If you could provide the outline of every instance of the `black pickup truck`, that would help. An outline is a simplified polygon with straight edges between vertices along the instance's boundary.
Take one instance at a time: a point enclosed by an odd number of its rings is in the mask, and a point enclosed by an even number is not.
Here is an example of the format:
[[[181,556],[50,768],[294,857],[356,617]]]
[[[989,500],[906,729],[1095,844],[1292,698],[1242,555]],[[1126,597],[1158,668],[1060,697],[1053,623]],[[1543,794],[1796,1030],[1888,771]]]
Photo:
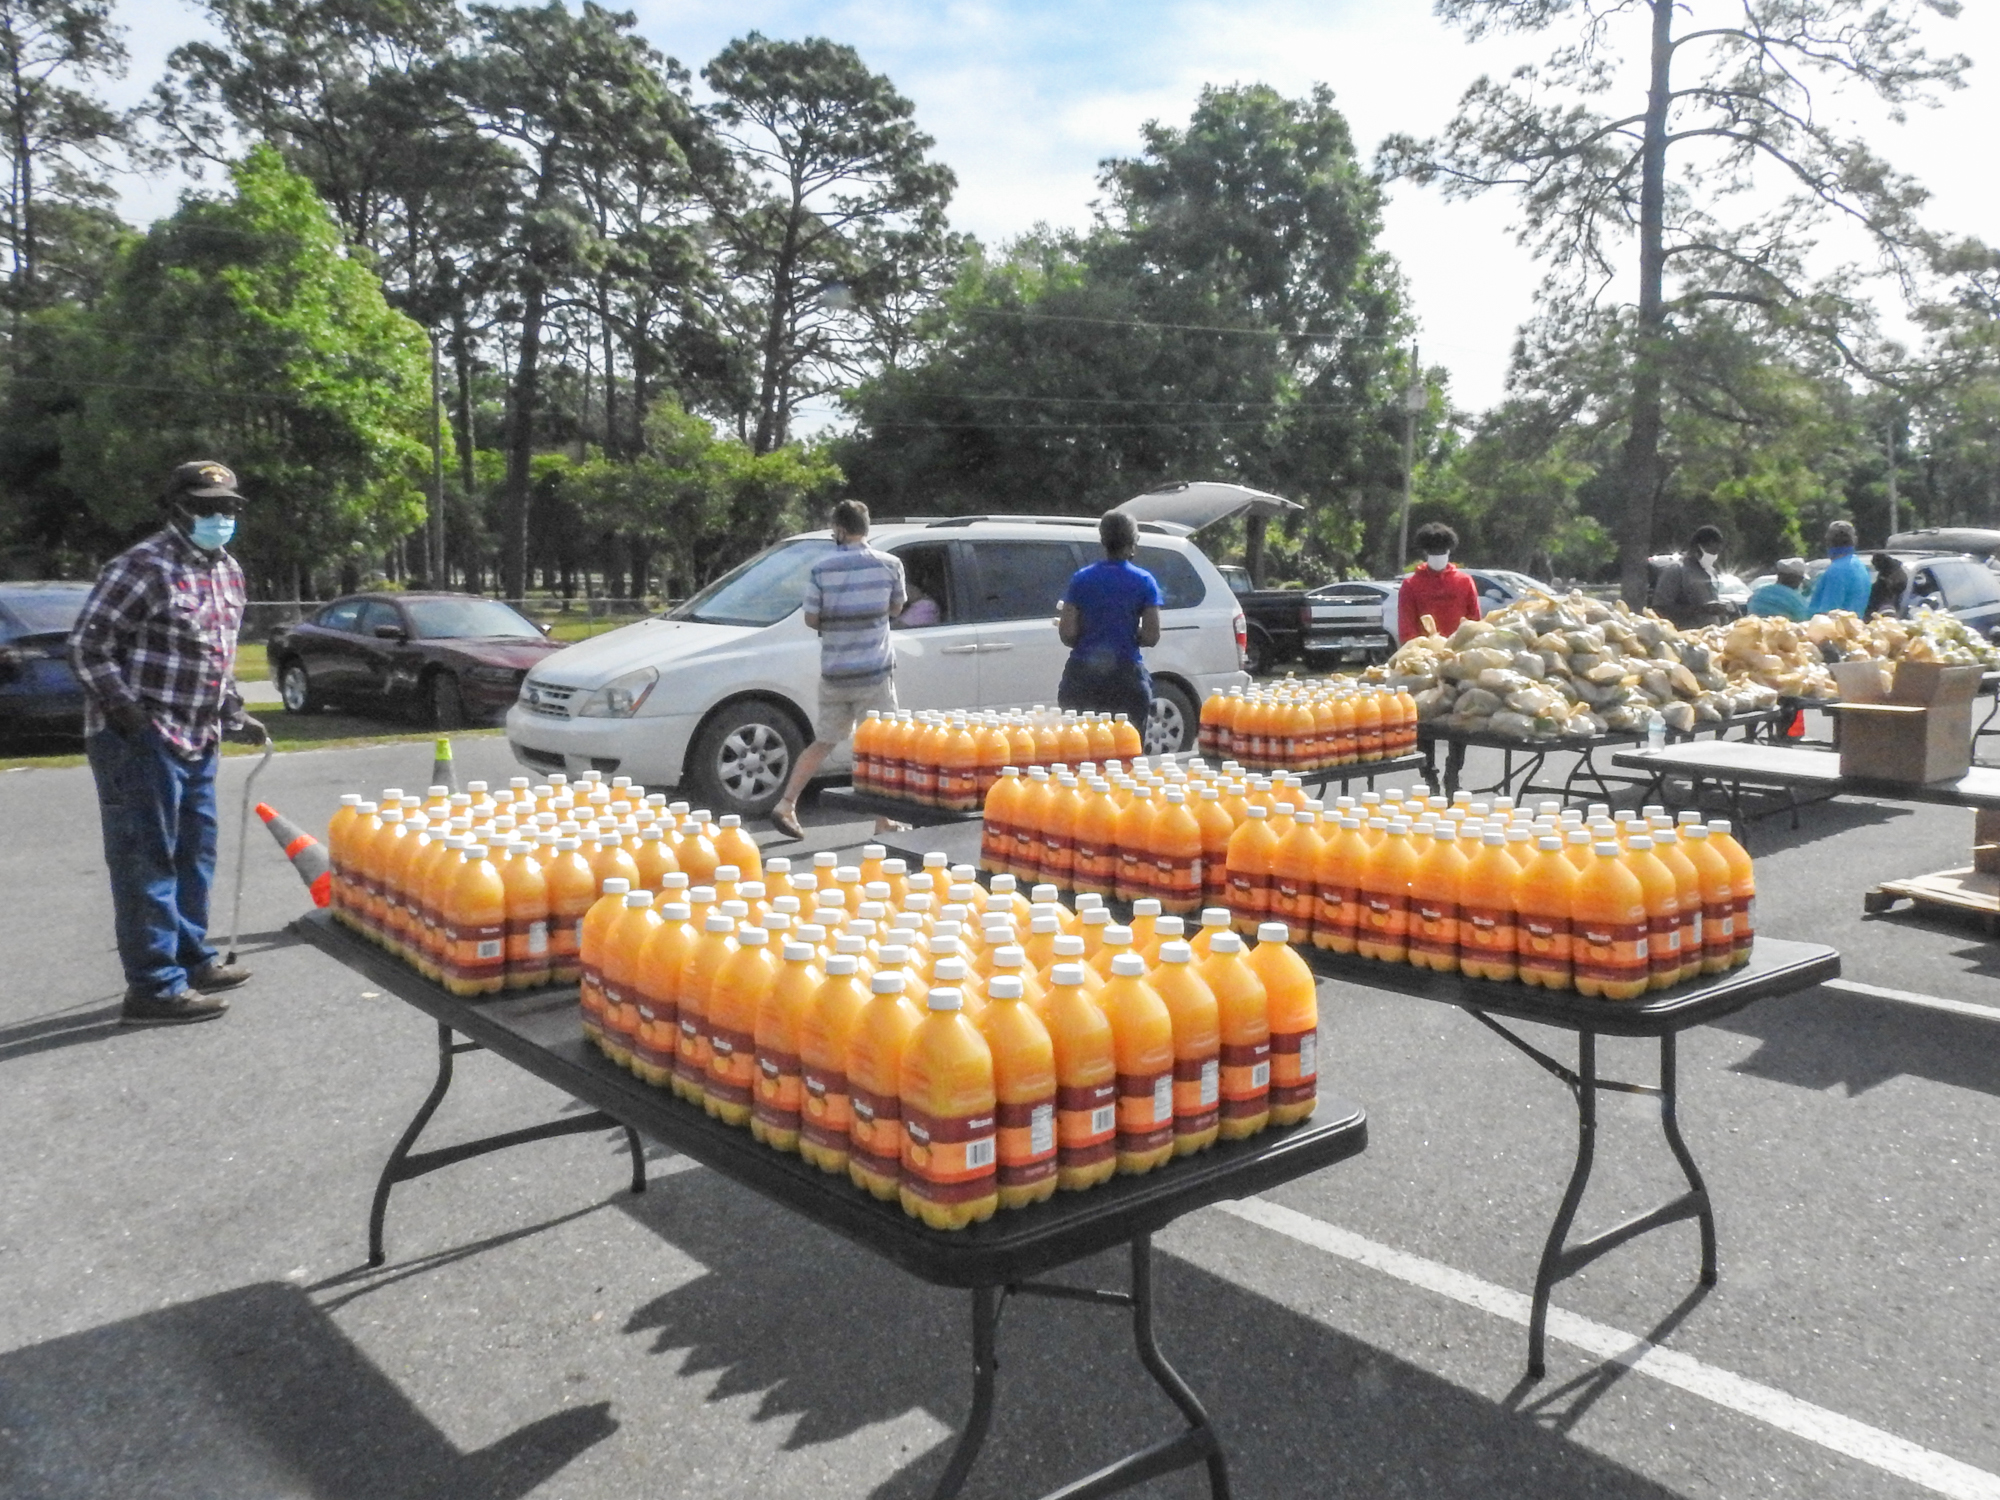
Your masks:
[[[1246,618],[1248,671],[1259,676],[1290,660],[1377,660],[1394,646],[1381,625],[1383,586],[1369,583],[1331,584],[1312,590],[1252,590],[1246,569],[1226,565],[1219,568],[1230,585]]]

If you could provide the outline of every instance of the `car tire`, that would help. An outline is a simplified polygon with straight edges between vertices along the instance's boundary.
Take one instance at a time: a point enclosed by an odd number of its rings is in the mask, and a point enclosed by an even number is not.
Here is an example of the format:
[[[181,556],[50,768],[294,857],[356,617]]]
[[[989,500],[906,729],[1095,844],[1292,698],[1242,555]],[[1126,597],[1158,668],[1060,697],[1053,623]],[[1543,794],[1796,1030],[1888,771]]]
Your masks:
[[[1175,682],[1155,679],[1154,684],[1154,699],[1145,734],[1145,750],[1148,755],[1180,753],[1193,747],[1199,735],[1199,710],[1190,693]]]
[[[456,676],[450,672],[440,671],[433,674],[427,681],[425,694],[431,726],[440,730],[462,729],[467,724],[463,696]]]
[[[325,702],[312,684],[309,672],[302,662],[293,661],[285,664],[279,673],[279,691],[286,713],[303,715],[319,712]]]
[[[1246,670],[1254,676],[1261,676],[1270,672],[1276,664],[1276,650],[1268,634],[1253,624],[1246,632]]]
[[[694,737],[689,764],[689,781],[703,802],[719,813],[735,813],[747,819],[764,817],[777,801],[806,742],[792,715],[770,700],[746,699],[722,706],[708,717]]]

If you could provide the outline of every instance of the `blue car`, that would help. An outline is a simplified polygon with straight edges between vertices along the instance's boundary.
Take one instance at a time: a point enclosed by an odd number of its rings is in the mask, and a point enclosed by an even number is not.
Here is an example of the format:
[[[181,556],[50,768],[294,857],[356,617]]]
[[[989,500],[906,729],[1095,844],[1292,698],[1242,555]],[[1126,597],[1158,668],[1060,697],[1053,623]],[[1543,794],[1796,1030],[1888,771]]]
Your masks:
[[[84,693],[67,659],[67,639],[92,586],[86,583],[28,582],[0,584],[0,736],[79,735],[83,729]]]

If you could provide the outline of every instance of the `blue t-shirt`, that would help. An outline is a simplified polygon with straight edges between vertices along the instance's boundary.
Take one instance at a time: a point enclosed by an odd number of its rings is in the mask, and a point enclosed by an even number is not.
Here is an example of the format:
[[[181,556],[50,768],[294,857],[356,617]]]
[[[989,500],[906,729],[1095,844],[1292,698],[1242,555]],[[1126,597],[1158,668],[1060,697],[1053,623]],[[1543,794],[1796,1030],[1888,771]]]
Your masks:
[[[1864,615],[1873,580],[1871,569],[1852,550],[1843,548],[1836,553],[1815,584],[1809,606],[1812,615],[1845,609],[1858,615]]]
[[[1147,606],[1162,607],[1165,598],[1153,574],[1129,561],[1104,560],[1079,569],[1070,580],[1061,602],[1074,606],[1080,618],[1080,632],[1074,651],[1081,657],[1133,663],[1141,660],[1138,636],[1141,611]]]

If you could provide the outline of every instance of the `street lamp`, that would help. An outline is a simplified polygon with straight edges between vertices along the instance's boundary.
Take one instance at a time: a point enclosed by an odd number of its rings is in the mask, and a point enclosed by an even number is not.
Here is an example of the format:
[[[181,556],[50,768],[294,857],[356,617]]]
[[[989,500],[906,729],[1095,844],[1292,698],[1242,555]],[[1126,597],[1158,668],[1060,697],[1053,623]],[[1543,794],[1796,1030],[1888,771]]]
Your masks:
[[[1403,435],[1403,486],[1399,532],[1398,550],[1392,571],[1399,572],[1409,555],[1409,524],[1412,498],[1415,419],[1428,407],[1428,389],[1422,377],[1418,347],[1413,344],[1411,360],[1412,377],[1403,395],[1404,428]]]

